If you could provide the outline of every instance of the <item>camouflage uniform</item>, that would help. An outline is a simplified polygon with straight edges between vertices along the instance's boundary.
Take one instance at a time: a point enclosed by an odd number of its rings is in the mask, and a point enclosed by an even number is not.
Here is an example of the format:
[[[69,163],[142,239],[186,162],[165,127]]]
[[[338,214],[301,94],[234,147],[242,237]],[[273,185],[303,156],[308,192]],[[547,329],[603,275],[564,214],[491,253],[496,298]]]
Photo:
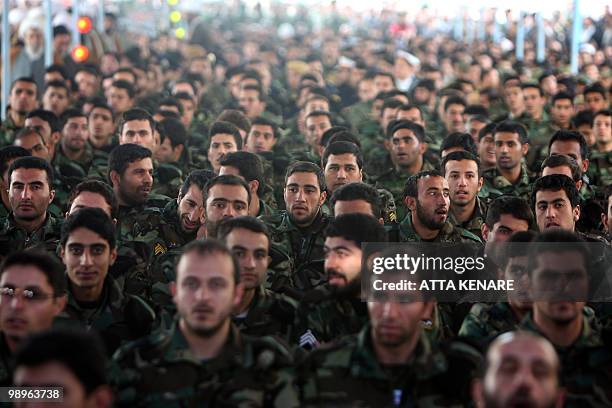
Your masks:
[[[453,226],[447,219],[436,238],[431,242],[458,243],[462,242],[475,243],[482,243],[481,239],[469,231],[459,227]],[[393,242],[419,242],[423,241],[416,232],[412,224],[412,218],[409,214],[397,227],[393,227],[390,232],[390,239]]]
[[[460,328],[459,335],[487,342],[497,336],[498,334],[517,329],[520,323],[517,319],[508,302],[499,302],[492,304],[478,303],[474,304],[465,318]]]
[[[583,327],[582,332],[578,338],[572,345],[565,347],[558,346],[553,344],[558,354],[561,365],[561,384],[567,391],[565,403],[565,407],[589,407],[612,406],[612,348],[608,338],[605,343],[601,330],[592,310],[585,308],[583,315]],[[542,334],[533,319],[531,312],[523,320],[520,325],[522,329]]]
[[[293,332],[293,326],[295,321],[298,305],[295,300],[285,295],[273,292],[261,286],[255,289],[255,294],[246,312],[241,315],[233,315],[232,320],[241,333],[252,336],[259,336],[272,335],[277,336],[288,342],[294,342],[297,334]]]
[[[0,221],[0,256],[5,256],[11,253],[26,249],[33,248],[44,250],[50,253],[55,253],[60,238],[61,228],[61,221],[48,213],[45,221],[36,231],[29,233],[24,229],[17,225],[12,214]]]
[[[397,219],[402,220],[408,212],[404,204],[398,205],[396,204],[404,202],[404,191],[405,183],[412,174],[402,172],[398,172],[394,167],[386,172],[374,178],[376,188],[383,188],[389,191],[393,196],[397,207]],[[422,168],[418,171],[428,171],[433,170],[436,168],[435,164],[425,159],[424,156]]]
[[[543,111],[542,116],[539,121],[537,121],[531,117],[527,124],[528,131],[529,137],[530,148],[538,146],[547,145],[553,133],[551,133],[551,126],[549,116],[547,112]]]
[[[183,407],[187,406],[252,407],[298,407],[297,396],[293,388],[293,374],[287,369],[292,363],[292,357],[281,345],[270,337],[254,338],[242,335],[233,325],[225,345],[219,355],[209,360],[202,361],[193,355],[176,321],[169,329],[161,329],[147,337],[122,347],[114,355],[111,371],[117,406],[138,407]]]
[[[318,342],[324,343],[332,341],[344,336],[357,333],[368,321],[367,303],[363,302],[359,297],[359,291],[339,291],[326,285],[320,288],[314,289],[306,293],[300,301],[296,326],[301,335],[309,330]],[[355,283],[360,285],[360,281]]]
[[[462,407],[470,401],[469,384],[481,359],[477,351],[464,344],[453,343],[443,347],[438,347],[422,334],[410,359],[404,364],[393,366],[384,366],[378,362],[371,337],[371,328],[368,324],[356,335],[348,336],[333,344],[313,351],[299,367],[299,383],[302,406],[332,407],[390,407],[394,406],[409,407]]]
[[[593,169],[592,178],[591,182],[596,188],[596,192],[603,194],[603,190],[608,186],[612,185],[612,151],[608,152],[593,152],[590,159],[589,169]]]
[[[58,326],[71,326],[75,325],[89,329],[96,330],[104,341],[107,352],[111,355],[120,346],[128,341],[137,339],[150,333],[156,319],[156,314],[145,301],[134,295],[124,294],[118,282],[108,274],[105,279],[103,290],[99,301],[90,303],[78,302],[71,291],[72,284],[68,280],[68,300],[65,308],[55,321]]]
[[[526,166],[522,164],[518,181],[514,184],[510,183],[505,177],[500,174],[497,168],[485,170],[483,174],[484,184],[486,186],[489,193],[489,199],[494,199],[502,195],[510,195],[517,196],[526,200],[529,202],[531,191],[531,185],[533,181],[528,172]]]
[[[85,178],[93,162],[94,156],[93,149],[89,143],[86,143],[83,151],[80,157],[75,160],[68,158],[63,152],[61,144],[57,143],[52,163],[54,167],[61,170],[65,168],[71,168],[71,172],[66,176],[71,177],[80,176],[81,179]],[[74,166],[81,167],[77,170]]]
[[[484,204],[484,200],[479,199],[481,198],[476,197],[476,206],[472,215],[467,221],[462,223],[458,223],[451,209],[448,216],[448,221],[452,224],[463,229],[467,230],[482,240],[481,227],[485,220],[486,214],[487,209]]]
[[[282,270],[277,267],[271,266],[275,273],[271,278],[270,287],[287,286],[302,290],[306,290],[316,287],[324,281],[322,265],[324,256],[323,249],[325,239],[323,232],[331,219],[320,211],[311,225],[306,228],[299,228],[293,223],[289,214],[285,211],[281,211],[276,216],[261,218],[269,227],[271,234],[271,251],[283,254],[291,260],[292,268]],[[290,266],[284,262],[282,266]]]
[[[0,147],[7,146],[13,144],[15,134],[22,128],[16,126],[13,121],[10,115],[8,112],[6,118],[0,126]]]

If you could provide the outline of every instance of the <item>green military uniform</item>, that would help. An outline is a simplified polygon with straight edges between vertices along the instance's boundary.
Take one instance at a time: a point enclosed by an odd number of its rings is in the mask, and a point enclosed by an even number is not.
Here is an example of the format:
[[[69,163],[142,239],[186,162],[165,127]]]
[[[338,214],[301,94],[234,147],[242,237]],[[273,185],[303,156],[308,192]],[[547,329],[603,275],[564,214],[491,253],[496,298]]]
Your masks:
[[[219,355],[209,360],[201,361],[191,352],[187,341],[175,322],[169,329],[161,329],[149,336],[119,349],[114,355],[111,371],[112,384],[116,391],[116,405],[130,407],[183,407],[187,406],[268,407],[299,407],[296,393],[293,388],[293,376],[288,368],[292,363],[292,357],[279,343],[269,337],[255,338],[242,335],[232,326],[230,334]]]
[[[276,293],[261,286],[255,289],[254,296],[246,311],[241,314],[234,314],[232,318],[233,323],[240,331],[243,334],[254,336],[259,336],[272,335],[277,336],[288,342],[294,342],[296,339],[296,334],[293,330],[293,326],[295,322],[298,305],[295,300],[283,294]]]
[[[593,169],[591,184],[596,187],[596,195],[603,195],[604,189],[608,186],[612,185],[612,151],[608,152],[598,152],[596,151],[591,154],[589,169]]]
[[[105,344],[109,356],[121,345],[128,341],[137,339],[150,333],[156,319],[156,315],[152,308],[142,299],[134,295],[124,294],[118,282],[107,274],[100,299],[95,302],[79,302],[72,293],[72,284],[68,280],[68,300],[65,308],[56,320],[58,326],[69,326],[76,325],[95,330],[99,333]]]
[[[55,253],[60,238],[61,228],[61,221],[48,213],[44,222],[37,230],[30,233],[16,224],[12,212],[9,216],[0,221],[0,256],[5,256],[11,253],[27,249],[34,248],[44,250],[50,253]]]
[[[470,218],[466,221],[462,223],[458,223],[451,209],[448,216],[448,221],[452,224],[463,229],[467,230],[482,240],[482,236],[481,227],[485,220],[487,208],[485,206],[484,200],[479,199],[481,198],[476,197],[476,205],[473,213]]]
[[[481,239],[469,231],[453,225],[447,220],[444,224],[439,233],[431,242],[458,243],[462,242],[473,243],[482,243]],[[398,226],[393,228],[390,232],[390,239],[392,238],[394,242],[422,242],[423,240],[418,235],[412,224],[412,219],[411,215],[407,215]]]
[[[530,148],[537,146],[547,145],[551,137],[552,137],[550,120],[549,116],[547,112],[543,111],[540,120],[536,121],[532,116],[527,123],[528,132],[529,136],[529,140]]]
[[[405,205],[397,205],[404,202],[404,191],[405,183],[412,174],[397,171],[395,168],[391,168],[386,172],[374,178],[376,188],[383,188],[389,191],[393,195],[397,208],[397,219],[401,220],[406,216],[407,212]],[[435,170],[436,168],[435,164],[425,159],[425,156],[423,159],[423,165],[419,171],[428,171]]]
[[[305,228],[301,228],[295,225],[286,211],[281,211],[275,216],[262,218],[263,222],[267,224],[271,233],[271,251],[286,255],[291,261],[292,268],[288,270],[281,270],[272,266],[270,267],[276,272],[270,277],[269,287],[276,288],[280,285],[276,282],[282,281],[281,286],[287,286],[301,290],[307,290],[315,287],[324,282],[322,266],[324,257],[323,250],[325,237],[323,233],[329,222],[330,218],[320,211],[311,225]],[[283,262],[284,267],[289,265]]]
[[[343,109],[342,114],[348,121],[353,129],[357,131],[357,125],[362,122],[369,118],[372,108],[372,102],[365,102],[361,101],[354,104]]]
[[[520,323],[508,302],[500,302],[492,304],[478,303],[474,304],[465,318],[459,331],[459,336],[469,337],[481,341],[487,342],[497,336],[498,334],[517,329]]]
[[[4,218],[8,217],[11,211],[9,208],[5,207],[3,202],[0,201],[0,220],[4,219]]]
[[[583,326],[581,334],[572,345],[565,347],[554,345],[560,360],[561,372],[560,380],[561,384],[566,390],[565,407],[589,407],[612,406],[612,348],[607,338],[608,343],[604,342],[600,328],[592,310],[585,308],[583,312]],[[534,321],[531,312],[523,320],[519,326],[523,329],[543,335]]]
[[[318,342],[324,343],[333,341],[343,336],[357,333],[368,321],[367,303],[363,302],[359,296],[360,281],[351,282],[352,289],[337,290],[327,285],[307,292],[300,301],[296,326],[301,335],[309,331]]]
[[[0,147],[7,146],[13,144],[15,134],[22,128],[16,126],[11,117],[10,114],[7,113],[6,119],[2,123],[0,126]]]
[[[284,197],[284,190],[286,170],[291,163],[291,158],[287,153],[280,149],[275,148],[274,151],[258,153],[263,165],[264,173],[264,193],[262,197],[266,203],[276,209],[281,210],[285,208]]]
[[[63,172],[64,168],[68,174],[65,175],[68,177],[81,177],[81,179],[85,178],[89,171],[94,159],[94,151],[90,144],[86,143],[83,151],[78,159],[74,160],[67,157],[63,152],[62,146],[59,142],[56,146],[52,164],[56,168]],[[74,167],[76,166],[80,167],[80,169]]]
[[[412,407],[462,407],[470,401],[469,385],[481,360],[479,353],[465,344],[455,343],[439,348],[422,333],[410,359],[403,364],[395,366],[385,366],[378,361],[371,337],[371,328],[368,324],[356,335],[346,337],[336,343],[313,351],[299,367],[299,383],[302,406],[307,407],[347,406],[372,407],[389,407],[393,406]]]
[[[513,184],[500,174],[498,169],[496,168],[485,170],[483,174],[484,183],[489,193],[489,199],[494,199],[502,195],[510,195],[517,196],[526,200],[529,202],[530,199],[532,179],[529,174],[525,165],[521,164],[521,171],[517,182]]]

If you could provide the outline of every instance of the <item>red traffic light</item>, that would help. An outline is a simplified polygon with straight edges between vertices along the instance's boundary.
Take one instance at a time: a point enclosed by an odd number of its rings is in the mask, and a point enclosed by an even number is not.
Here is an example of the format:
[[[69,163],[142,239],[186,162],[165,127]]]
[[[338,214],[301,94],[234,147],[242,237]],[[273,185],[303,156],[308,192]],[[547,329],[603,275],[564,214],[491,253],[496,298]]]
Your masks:
[[[86,34],[90,32],[92,28],[92,22],[90,18],[85,16],[84,17],[80,17],[77,21],[77,28],[78,32],[82,34]]]
[[[87,47],[83,45],[79,45],[75,47],[74,47],[71,53],[72,59],[76,62],[82,62],[86,61],[89,57],[89,51]]]

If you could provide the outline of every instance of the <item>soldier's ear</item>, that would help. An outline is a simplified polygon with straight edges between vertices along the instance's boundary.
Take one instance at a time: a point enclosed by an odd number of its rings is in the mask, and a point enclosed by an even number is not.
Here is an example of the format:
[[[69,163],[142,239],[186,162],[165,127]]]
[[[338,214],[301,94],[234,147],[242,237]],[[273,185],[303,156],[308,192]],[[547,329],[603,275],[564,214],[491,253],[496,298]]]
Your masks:
[[[612,232],[612,231],[608,231],[608,217],[606,213],[601,213],[601,221],[603,225],[605,231],[610,232]]]
[[[586,173],[589,167],[589,159],[584,159],[582,163],[582,168],[583,166],[582,172],[585,173]]]
[[[484,183],[484,181],[483,177],[479,177],[478,186],[478,191],[479,193]]]
[[[528,143],[524,143],[524,145],[523,143],[521,148],[522,152],[522,154],[524,157],[527,153],[529,149],[529,145]]]
[[[113,265],[117,258],[117,249],[115,246],[110,252],[110,265]]]
[[[481,226],[481,231],[483,239],[486,243],[488,241],[489,229],[485,222]]]
[[[235,290],[235,292],[233,302],[233,306],[236,307],[239,305],[242,299],[244,292],[244,288],[243,284],[240,282],[236,285]]]
[[[579,220],[581,212],[580,206],[579,204],[573,209],[574,221],[577,222]]]
[[[56,192],[54,191],[56,190],[52,189],[50,190],[49,199],[49,204],[48,202],[49,206],[53,201],[55,197]]]
[[[391,144],[390,140],[386,139],[383,142],[383,144],[385,148],[387,151],[391,151],[392,144]]]
[[[478,378],[473,381],[470,388],[472,399],[476,408],[485,408],[484,397],[484,387],[483,380]]]
[[[414,197],[406,196],[404,199],[404,203],[409,210],[414,211],[416,210],[416,200]]]
[[[113,393],[110,387],[106,385],[101,385],[91,392],[87,398],[88,403],[89,401],[89,406],[104,408],[113,406]]]
[[[322,205],[325,201],[327,197],[327,192],[325,191],[324,190],[321,194],[319,202],[319,205]]]
[[[251,180],[253,181],[248,182],[249,187],[251,191],[251,195],[257,194],[257,191],[259,187],[259,181],[255,180]]]
[[[120,176],[118,172],[114,170],[111,170],[109,174],[109,176],[111,183],[111,187],[112,187],[119,184]]]
[[[176,296],[177,289],[176,285],[176,281],[172,281],[168,283],[168,287],[171,295],[173,298]]]

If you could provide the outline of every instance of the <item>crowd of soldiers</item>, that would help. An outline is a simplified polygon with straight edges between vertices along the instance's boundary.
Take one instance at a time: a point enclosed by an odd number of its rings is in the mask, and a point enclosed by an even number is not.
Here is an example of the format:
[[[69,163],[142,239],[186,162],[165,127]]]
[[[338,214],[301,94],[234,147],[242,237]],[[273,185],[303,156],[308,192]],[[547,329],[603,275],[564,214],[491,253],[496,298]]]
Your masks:
[[[44,72],[44,84],[19,74],[10,86],[7,115],[0,132],[0,383],[4,386],[63,387],[63,406],[207,406],[612,407],[612,310],[606,302],[528,299],[508,293],[507,301],[447,303],[423,295],[406,302],[391,298],[364,301],[361,293],[365,243],[467,243],[492,256],[504,242],[529,243],[530,253],[494,258],[497,277],[543,285],[552,272],[592,289],[612,286],[609,274],[593,277],[593,264],[609,266],[612,225],[612,44],[598,44],[580,54],[580,76],[566,75],[567,56],[562,53],[545,64],[518,60],[490,39],[469,44],[441,35],[406,36],[407,26],[383,20],[349,36],[337,27],[285,36],[230,19],[205,36],[197,26],[189,42],[170,39],[166,33],[119,52],[106,52],[95,62],[50,65]]]

